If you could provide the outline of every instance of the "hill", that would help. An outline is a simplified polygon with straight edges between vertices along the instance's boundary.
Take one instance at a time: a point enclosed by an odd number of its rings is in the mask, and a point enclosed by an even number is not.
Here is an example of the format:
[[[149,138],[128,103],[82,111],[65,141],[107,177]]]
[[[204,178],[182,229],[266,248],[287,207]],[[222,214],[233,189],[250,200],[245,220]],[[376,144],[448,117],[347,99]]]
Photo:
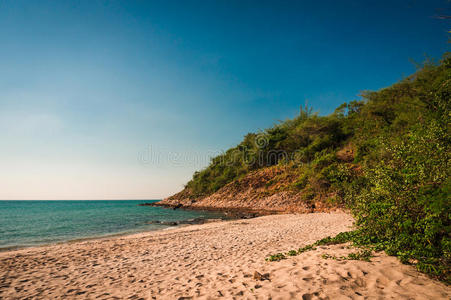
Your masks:
[[[202,171],[195,173],[182,192],[160,202],[164,206],[183,206],[197,208],[237,208],[278,212],[294,211],[305,212],[346,207],[353,211],[358,227],[360,241],[378,246],[389,254],[399,256],[403,262],[415,263],[420,270],[449,280],[451,259],[450,217],[451,173],[450,129],[451,105],[451,57],[448,53],[439,63],[427,62],[414,74],[387,88],[374,92],[369,91],[362,94],[362,100],[341,104],[332,115],[322,116],[313,113],[308,107],[301,108],[299,116],[275,125],[261,132],[247,134],[239,145],[212,159],[210,165]]]

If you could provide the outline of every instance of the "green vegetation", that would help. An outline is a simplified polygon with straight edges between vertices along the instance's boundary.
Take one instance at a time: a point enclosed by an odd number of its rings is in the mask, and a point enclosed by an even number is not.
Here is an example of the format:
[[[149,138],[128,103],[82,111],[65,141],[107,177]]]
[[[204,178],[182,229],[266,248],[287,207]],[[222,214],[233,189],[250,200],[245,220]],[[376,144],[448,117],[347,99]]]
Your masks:
[[[369,249],[364,249],[360,251],[355,253],[349,253],[347,257],[343,259],[352,260],[359,260],[368,261],[369,263],[371,256],[372,258],[372,251]]]
[[[370,260],[372,256],[372,251],[368,249],[364,249],[360,251],[355,253],[349,253],[348,256],[342,256],[338,257],[333,255],[327,254],[323,254],[322,257],[324,259],[345,260],[361,260],[369,262],[372,260]]]
[[[301,109],[300,115],[257,134],[248,134],[238,146],[213,159],[209,167],[195,174],[187,187],[193,197],[209,195],[225,185],[254,170],[276,165],[283,166],[296,177],[287,188],[300,193],[304,202],[327,201],[332,204],[350,207],[355,216],[358,228],[355,232],[343,234],[329,239],[329,243],[350,240],[359,245],[371,245],[377,250],[384,250],[390,255],[396,255],[405,263],[414,263],[419,270],[449,282],[451,261],[450,215],[451,173],[450,129],[451,107],[451,55],[446,55],[440,63],[428,62],[413,75],[389,87],[376,92],[364,92],[361,100],[343,104],[330,116],[319,116],[307,108]],[[290,251],[287,255],[280,253],[271,257],[267,260],[279,260],[295,253]],[[276,183],[274,178],[267,186]]]
[[[265,261],[279,261],[286,258],[286,255],[282,253],[278,253],[276,254],[271,255],[265,259],[267,260]]]
[[[296,256],[305,252],[317,250],[316,246],[326,246],[331,245],[340,244],[352,241],[358,236],[358,231],[351,231],[349,232],[343,232],[334,237],[327,237],[323,239],[319,240],[312,244],[302,247],[297,250],[291,250],[286,253],[278,253],[270,256],[266,258],[266,261],[279,261],[287,258],[287,256]],[[354,253],[350,253],[348,257],[340,257],[340,259],[357,260],[364,260],[368,261],[371,256],[371,250],[365,249],[360,252]],[[337,257],[325,254],[322,258],[332,258],[337,259]]]

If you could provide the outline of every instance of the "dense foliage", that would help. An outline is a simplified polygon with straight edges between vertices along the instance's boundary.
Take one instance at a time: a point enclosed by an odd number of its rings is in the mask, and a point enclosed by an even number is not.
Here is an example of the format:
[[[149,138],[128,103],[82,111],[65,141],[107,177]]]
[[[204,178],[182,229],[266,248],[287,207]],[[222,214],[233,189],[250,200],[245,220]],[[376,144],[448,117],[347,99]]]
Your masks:
[[[394,107],[390,110],[386,110],[388,118],[379,125],[377,120],[372,126],[384,125],[378,134],[362,133],[358,144],[364,146],[372,150],[361,160],[365,170],[362,182],[347,189],[349,203],[353,209],[360,229],[359,242],[375,244],[389,254],[399,256],[403,262],[415,263],[420,271],[439,276],[449,282],[450,278],[451,256],[450,218],[451,214],[451,148],[450,124],[451,110],[451,58],[445,58],[439,66],[427,65],[413,76],[389,89],[370,95],[367,109],[381,108],[385,98],[391,97]]]
[[[398,255],[404,263],[415,263],[420,270],[450,281],[451,249],[450,227],[451,163],[450,135],[451,99],[451,57],[447,54],[439,64],[428,62],[413,75],[389,87],[376,92],[365,92],[362,96],[363,100],[343,104],[330,116],[318,116],[306,108],[301,109],[300,115],[257,134],[249,133],[238,146],[213,159],[209,167],[195,174],[186,187],[194,197],[209,195],[230,182],[254,170],[275,165],[284,165],[297,174],[296,179],[288,188],[302,193],[304,201],[328,201],[340,205],[347,205],[354,212],[359,228],[353,238],[361,244],[372,244],[392,255]]]

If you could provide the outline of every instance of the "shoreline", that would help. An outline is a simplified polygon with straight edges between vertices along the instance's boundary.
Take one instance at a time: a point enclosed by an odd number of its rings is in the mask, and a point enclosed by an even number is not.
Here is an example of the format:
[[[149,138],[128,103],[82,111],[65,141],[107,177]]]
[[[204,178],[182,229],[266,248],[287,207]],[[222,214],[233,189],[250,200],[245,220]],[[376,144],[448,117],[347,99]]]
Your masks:
[[[293,214],[295,212],[280,210],[275,210],[255,209],[244,207],[229,207],[193,206],[177,204],[177,205],[165,203],[161,203],[163,200],[155,200],[157,201],[138,204],[138,206],[145,206],[158,207],[175,210],[200,211],[215,212],[222,213],[225,218],[195,218],[198,219],[202,219],[206,222],[190,223],[190,219],[175,222],[157,221],[149,221],[148,224],[152,224],[166,226],[161,228],[150,229],[112,233],[70,239],[50,242],[46,242],[27,245],[0,246],[0,253],[15,251],[32,248],[40,248],[48,246],[82,242],[92,240],[101,240],[111,238],[120,237],[144,233],[149,233],[179,228],[189,226],[207,224],[213,222],[224,222],[228,221],[250,219],[264,216],[275,215]],[[336,209],[326,212],[329,213],[333,212],[338,213],[350,213],[343,209]],[[310,212],[314,214],[324,212]],[[178,223],[176,224],[169,224],[171,223]]]
[[[282,210],[275,210],[255,209],[248,207],[227,207],[205,206],[184,205],[180,203],[173,204],[171,203],[166,203],[162,201],[152,202],[137,204],[140,206],[148,206],[165,208],[175,210],[187,210],[200,211],[217,212],[224,213],[224,215],[232,218],[233,219],[245,219],[252,218],[269,215],[285,214],[289,214],[293,212]]]
[[[113,233],[104,235],[93,236],[87,237],[83,237],[72,239],[57,241],[45,243],[39,243],[31,245],[22,245],[12,246],[0,247],[0,253],[8,252],[11,251],[15,251],[33,248],[40,248],[50,246],[54,246],[81,242],[95,240],[100,240],[119,237],[138,234],[143,233],[151,233],[157,231],[166,230],[177,227],[173,226],[169,226],[164,228],[152,230],[148,230],[132,232]]]
[[[157,221],[149,221],[148,224],[162,225],[166,227],[142,230],[121,232],[115,233],[70,239],[45,243],[39,243],[31,245],[24,245],[8,246],[4,247],[0,246],[0,253],[9,252],[35,248],[41,248],[49,246],[55,246],[67,244],[71,244],[80,242],[100,240],[107,240],[113,238],[117,238],[164,231],[198,225],[220,222],[225,222],[238,220],[255,218],[270,215],[277,215],[277,213],[246,210],[243,210],[239,208],[226,210],[211,208],[200,209],[195,207],[181,207],[176,209],[187,210],[219,212],[224,213],[224,216],[229,218],[220,219],[216,218],[195,218],[200,219],[205,222],[194,223],[190,223],[190,219],[175,222]],[[173,209],[173,207],[165,205],[154,205],[156,202],[150,203],[139,204],[139,206],[150,206],[161,207],[169,209]],[[278,214],[288,214],[288,212],[281,212]],[[167,225],[170,223],[178,223],[176,224]]]
[[[113,238],[117,238],[127,236],[131,236],[139,234],[151,233],[156,232],[180,228],[188,226],[199,225],[206,224],[214,222],[222,222],[231,220],[235,219],[226,219],[204,218],[205,222],[203,223],[194,224],[184,223],[186,221],[180,221],[179,220],[180,224],[174,225],[168,225],[165,223],[159,223],[156,221],[150,221],[149,224],[161,225],[161,228],[150,229],[131,231],[112,233],[101,235],[90,236],[58,241],[43,243],[38,243],[30,245],[22,245],[8,246],[4,247],[0,246],[0,253],[12,251],[16,251],[25,249],[36,248],[40,248],[50,246],[62,245],[95,240],[101,240]]]
[[[324,253],[341,254],[352,251],[344,245],[322,246],[315,250],[278,262],[268,262],[264,260],[270,254],[286,251],[310,244],[319,239],[349,230],[353,223],[352,216],[344,213],[315,213],[311,214],[286,214],[177,227],[157,231],[136,233],[127,235],[0,252],[0,298],[61,298],[84,299],[88,298],[111,299],[180,299],[215,299],[219,298],[280,299],[357,297],[385,297],[389,295],[399,298],[428,299],[447,299],[451,294],[450,288],[416,271],[412,266],[402,265],[396,258],[377,253],[372,262],[327,260],[321,257]],[[257,273],[265,276],[256,277]]]
[[[101,239],[112,237],[164,230],[178,226],[182,226],[207,223],[214,221],[238,218],[233,215],[230,216],[225,214],[202,214],[198,216],[187,216],[184,218],[174,219],[174,221],[167,221],[163,215],[159,216],[160,219],[150,216],[148,220],[140,220],[141,223],[136,223],[134,227],[125,228],[121,230],[117,230],[111,229],[108,231],[105,230],[97,232],[93,232],[87,235],[68,233],[64,235],[58,236],[49,235],[36,237],[32,239],[17,239],[12,243],[0,245],[0,253],[4,252],[37,247],[44,247],[46,246],[90,240]],[[136,204],[137,209],[141,210],[140,206],[152,206],[151,204],[161,200],[149,200],[152,202],[145,202],[145,205],[140,204]],[[202,210],[194,209],[193,211],[201,213],[204,212],[214,212],[207,210]],[[97,200],[76,200],[89,203]],[[61,202],[66,200],[54,200]],[[30,201],[28,200],[18,200],[21,201]],[[137,201],[135,200],[125,200],[128,201]],[[246,215],[246,217],[255,217]],[[52,200],[44,200],[47,202]],[[98,200],[103,202],[105,200]],[[145,200],[137,200],[141,201]]]

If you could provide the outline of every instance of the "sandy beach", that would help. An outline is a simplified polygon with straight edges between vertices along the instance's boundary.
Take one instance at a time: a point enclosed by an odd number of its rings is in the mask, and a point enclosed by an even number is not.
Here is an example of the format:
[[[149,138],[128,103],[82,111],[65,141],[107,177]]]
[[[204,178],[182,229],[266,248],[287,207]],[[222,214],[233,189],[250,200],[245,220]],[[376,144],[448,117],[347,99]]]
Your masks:
[[[278,262],[266,262],[265,257],[276,252],[285,252],[311,243],[321,238],[349,230],[354,220],[346,213],[317,213],[311,214],[270,215],[252,219],[219,222],[175,228],[153,232],[16,250],[0,253],[0,299],[226,299],[450,299],[451,288],[418,272],[414,267],[402,264],[395,258],[377,252],[371,262],[359,261],[340,261],[322,258],[322,254],[344,255],[354,250],[343,245],[327,246]],[[255,272],[262,274],[264,278],[255,278]]]

